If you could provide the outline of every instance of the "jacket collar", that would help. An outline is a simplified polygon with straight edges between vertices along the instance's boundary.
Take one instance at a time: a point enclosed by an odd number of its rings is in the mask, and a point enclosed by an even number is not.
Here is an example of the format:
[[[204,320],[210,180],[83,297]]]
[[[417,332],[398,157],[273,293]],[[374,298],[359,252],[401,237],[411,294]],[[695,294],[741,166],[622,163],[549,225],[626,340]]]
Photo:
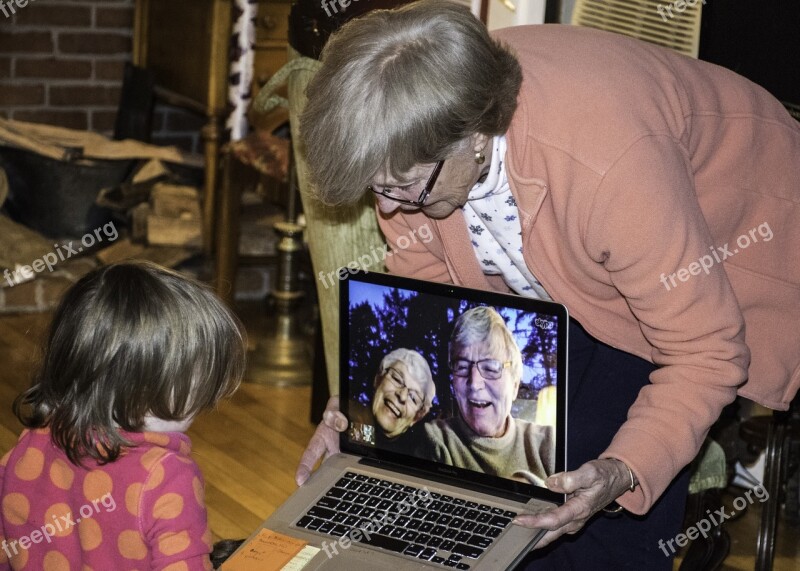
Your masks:
[[[537,216],[548,190],[546,181],[533,175],[533,171],[536,153],[529,135],[529,126],[531,122],[530,112],[525,98],[519,98],[517,108],[506,136],[507,148],[505,164],[511,190],[517,202],[523,236],[527,235]]]
[[[456,284],[477,289],[492,289],[478,262],[473,250],[470,237],[462,209],[457,209],[446,218],[433,221],[439,233],[444,250],[444,257],[450,274]],[[513,152],[511,142],[506,155],[506,165],[510,187],[518,207],[523,238],[530,235],[532,226],[548,192],[548,187],[545,181],[539,178],[520,174],[521,170],[518,165],[519,157],[526,156],[527,139],[523,139],[522,151]]]
[[[487,290],[492,289],[483,272],[473,251],[471,240],[463,213],[461,209],[458,209],[444,219],[433,220],[439,233],[444,251],[444,259],[450,274],[454,279],[455,284],[472,288]]]

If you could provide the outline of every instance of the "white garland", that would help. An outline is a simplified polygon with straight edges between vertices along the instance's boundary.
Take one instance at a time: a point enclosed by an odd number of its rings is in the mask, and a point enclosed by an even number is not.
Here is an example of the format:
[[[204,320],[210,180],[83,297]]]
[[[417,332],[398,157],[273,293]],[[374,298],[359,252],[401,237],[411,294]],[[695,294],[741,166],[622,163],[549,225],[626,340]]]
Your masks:
[[[229,79],[228,99],[233,108],[225,126],[230,130],[230,137],[232,141],[239,140],[247,134],[249,127],[246,113],[249,108],[254,69],[255,25],[258,7],[257,0],[235,0],[235,5],[241,13],[233,28],[233,37],[237,40],[236,44],[239,49],[240,54],[238,58],[231,61]],[[233,81],[238,75],[238,83]]]

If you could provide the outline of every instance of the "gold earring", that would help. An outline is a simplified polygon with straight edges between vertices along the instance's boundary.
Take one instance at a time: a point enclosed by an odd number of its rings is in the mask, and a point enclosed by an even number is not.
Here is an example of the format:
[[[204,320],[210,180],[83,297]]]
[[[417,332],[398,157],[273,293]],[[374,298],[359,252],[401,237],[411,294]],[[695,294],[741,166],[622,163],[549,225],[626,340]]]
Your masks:
[[[476,152],[475,155],[474,159],[477,164],[481,165],[485,162],[485,158],[486,158],[483,152],[484,149],[485,149],[489,142],[488,138],[485,144],[484,143],[484,148]]]

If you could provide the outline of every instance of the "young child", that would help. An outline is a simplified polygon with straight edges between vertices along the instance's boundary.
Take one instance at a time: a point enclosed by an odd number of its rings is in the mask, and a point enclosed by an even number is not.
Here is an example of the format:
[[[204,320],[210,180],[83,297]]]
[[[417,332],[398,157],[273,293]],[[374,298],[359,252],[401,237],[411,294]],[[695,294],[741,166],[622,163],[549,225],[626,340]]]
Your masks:
[[[0,462],[0,570],[125,570],[140,569],[184,571],[210,569],[211,536],[208,530],[202,474],[190,455],[191,443],[185,433],[196,415],[236,391],[245,370],[245,345],[242,325],[205,286],[150,263],[122,263],[94,270],[69,289],[54,315],[41,366],[31,387],[14,401],[14,412],[26,427],[15,446]]]

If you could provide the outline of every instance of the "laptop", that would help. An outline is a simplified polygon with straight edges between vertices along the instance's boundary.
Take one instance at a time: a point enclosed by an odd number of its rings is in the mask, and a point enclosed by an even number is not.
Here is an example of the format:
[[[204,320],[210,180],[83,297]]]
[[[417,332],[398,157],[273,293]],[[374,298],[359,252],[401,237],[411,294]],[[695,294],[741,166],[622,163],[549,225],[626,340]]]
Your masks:
[[[340,436],[340,452],[323,462],[304,485],[271,515],[258,532],[290,537],[309,547],[303,557],[283,569],[328,570],[484,569],[494,571],[515,568],[545,532],[510,524],[517,514],[541,512],[566,499],[544,488],[543,477],[565,469],[566,458],[568,313],[563,305],[510,295],[482,291],[359,270],[346,276],[340,287],[340,408],[351,424]],[[494,309],[502,318],[521,352],[523,364],[521,378],[510,411],[516,439],[530,440],[525,449],[538,450],[537,468],[513,465],[529,461],[511,458],[503,447],[487,451],[476,431],[489,416],[490,400],[459,401],[447,350],[458,316],[483,305]],[[427,364],[435,390],[432,395],[428,383],[414,383],[420,376],[421,359]],[[413,352],[416,365],[385,363]],[[401,407],[425,414],[410,424]],[[402,390],[388,397],[383,382]],[[483,383],[510,382],[504,377]],[[382,412],[373,406],[375,400],[385,407]],[[480,366],[472,361],[467,370]],[[470,409],[462,415],[460,405]]]

